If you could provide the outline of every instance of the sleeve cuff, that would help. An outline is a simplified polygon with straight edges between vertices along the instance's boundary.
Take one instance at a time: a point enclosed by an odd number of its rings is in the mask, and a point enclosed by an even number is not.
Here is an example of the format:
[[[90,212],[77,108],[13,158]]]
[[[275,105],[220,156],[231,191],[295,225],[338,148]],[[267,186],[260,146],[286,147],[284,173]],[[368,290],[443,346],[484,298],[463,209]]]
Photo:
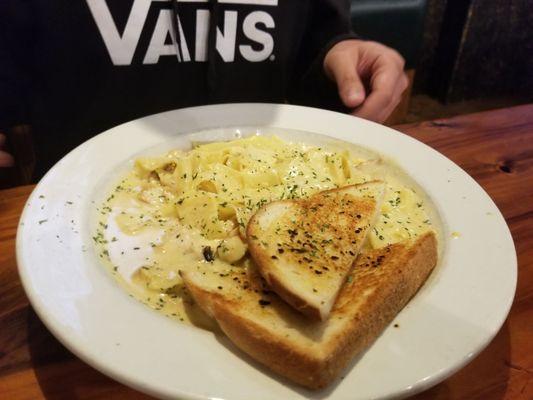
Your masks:
[[[349,111],[343,104],[339,96],[336,84],[327,77],[324,71],[323,65],[325,57],[332,47],[341,41],[353,39],[361,39],[361,37],[354,33],[346,33],[335,37],[326,44],[321,50],[304,75],[299,85],[299,89],[293,97],[292,102],[297,104],[314,107],[328,109],[334,111],[345,112]]]

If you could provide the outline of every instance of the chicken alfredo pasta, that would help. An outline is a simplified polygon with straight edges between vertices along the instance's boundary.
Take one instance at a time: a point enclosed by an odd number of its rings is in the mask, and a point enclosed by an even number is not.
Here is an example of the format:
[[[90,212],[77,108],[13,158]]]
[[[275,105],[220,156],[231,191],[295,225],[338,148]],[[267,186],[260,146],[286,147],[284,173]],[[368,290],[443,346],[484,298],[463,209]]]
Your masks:
[[[369,160],[352,156],[348,150],[336,151],[295,143],[288,143],[276,137],[253,136],[248,138],[227,142],[202,144],[187,152],[175,150],[158,157],[139,158],[131,171],[114,189],[100,209],[100,220],[94,239],[100,255],[116,277],[134,297],[171,317],[209,327],[211,323],[192,302],[182,284],[179,271],[194,268],[200,263],[216,263],[218,267],[231,264],[242,266],[244,275],[250,260],[247,253],[245,228],[251,216],[263,205],[276,200],[304,198],[319,191],[360,183],[378,178],[387,181],[387,189],[379,218],[366,245],[376,248],[415,237],[433,228],[429,216],[427,199],[397,173],[392,173],[391,165],[378,158]]]

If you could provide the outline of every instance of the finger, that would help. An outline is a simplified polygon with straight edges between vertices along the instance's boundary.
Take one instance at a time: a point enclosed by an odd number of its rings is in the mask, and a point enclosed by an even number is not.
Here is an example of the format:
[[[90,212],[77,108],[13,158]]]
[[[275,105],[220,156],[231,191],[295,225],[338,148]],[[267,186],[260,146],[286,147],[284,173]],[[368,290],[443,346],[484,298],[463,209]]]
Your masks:
[[[365,91],[364,86],[357,72],[357,56],[348,54],[345,52],[339,52],[339,54],[332,56],[327,62],[326,67],[326,71],[335,81],[337,85],[339,95],[344,105],[349,108],[354,108],[360,105],[365,100]]]
[[[4,134],[0,133],[0,146],[1,148],[4,144],[6,140],[6,138]]]
[[[398,80],[396,85],[392,96],[392,100],[386,108],[382,112],[377,118],[377,122],[381,123],[385,122],[398,106],[402,100],[402,96],[407,87],[408,87],[409,81],[407,77],[404,72],[402,77]]]
[[[395,92],[396,86],[403,73],[396,63],[382,63],[376,70],[371,80],[371,92],[363,104],[358,109],[354,110],[354,115],[377,122],[382,122],[385,113],[395,101]]]
[[[10,167],[14,165],[14,161],[13,157],[9,154],[3,151],[0,151],[0,167]]]

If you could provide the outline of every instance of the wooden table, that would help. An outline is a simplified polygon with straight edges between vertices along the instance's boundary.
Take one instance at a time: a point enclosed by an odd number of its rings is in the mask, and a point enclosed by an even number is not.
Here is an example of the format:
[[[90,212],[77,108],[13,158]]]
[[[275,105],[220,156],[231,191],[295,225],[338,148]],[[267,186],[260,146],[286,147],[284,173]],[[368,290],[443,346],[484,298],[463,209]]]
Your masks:
[[[518,287],[511,313],[497,336],[487,348],[466,367],[444,382],[415,397],[419,399],[533,399],[533,105],[518,107],[408,125],[398,126],[400,130],[432,146],[453,160],[475,178],[493,198],[503,213],[512,231],[518,254]],[[24,204],[33,186],[0,191],[0,399],[144,399],[148,397],[113,381],[79,360],[62,346],[47,330],[36,316],[28,302],[17,274],[15,255],[15,236],[19,217]]]

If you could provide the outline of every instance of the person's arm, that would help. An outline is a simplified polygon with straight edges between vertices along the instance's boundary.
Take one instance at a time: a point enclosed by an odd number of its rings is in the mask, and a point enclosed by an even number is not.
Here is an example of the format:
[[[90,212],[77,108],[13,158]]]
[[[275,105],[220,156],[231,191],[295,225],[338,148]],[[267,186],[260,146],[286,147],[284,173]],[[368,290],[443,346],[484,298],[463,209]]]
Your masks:
[[[401,94],[407,86],[407,79],[403,70],[404,62],[397,52],[381,44],[360,39],[351,29],[349,17],[349,0],[318,0],[313,2],[307,33],[301,51],[300,58],[309,66],[301,79],[295,79],[296,84],[289,100],[306,105],[322,107],[345,112],[371,120],[383,122],[398,104]]]
[[[7,152],[2,150],[4,146],[6,138],[1,132],[0,135],[0,168],[5,167],[10,167],[14,165],[14,160],[12,156],[8,153]]]
[[[7,139],[6,135],[15,127],[28,122],[25,117],[25,95],[28,82],[24,73],[24,56],[27,56],[30,47],[32,31],[28,27],[32,15],[29,2],[9,1],[0,2],[0,12],[5,23],[0,24],[0,167],[12,167],[15,161],[12,155],[6,152],[5,148]]]
[[[325,56],[334,45],[345,39],[359,38],[351,29],[349,18],[349,0],[310,0],[308,4],[308,9],[305,14],[306,20],[306,29],[296,57],[296,65],[292,75],[291,84],[288,95],[288,100],[293,103],[309,106],[329,109],[339,111],[347,111],[337,95],[335,83],[328,78],[324,72],[323,63]]]

